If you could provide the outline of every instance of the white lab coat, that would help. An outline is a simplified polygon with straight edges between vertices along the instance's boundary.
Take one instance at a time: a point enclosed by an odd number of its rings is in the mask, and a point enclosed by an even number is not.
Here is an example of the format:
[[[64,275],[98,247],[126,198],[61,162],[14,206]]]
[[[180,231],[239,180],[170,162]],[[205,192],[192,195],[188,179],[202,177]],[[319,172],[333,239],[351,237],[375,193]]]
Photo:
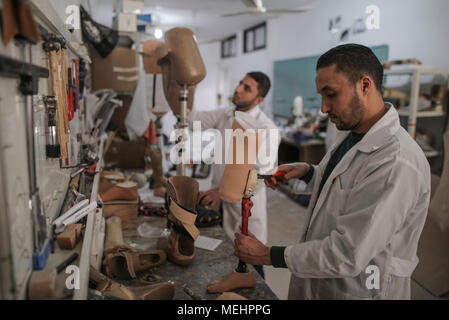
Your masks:
[[[304,190],[300,191],[302,182],[296,181],[295,188],[298,193],[313,193],[308,210],[308,220],[301,243],[287,247],[284,253],[287,266],[292,273],[289,291],[289,299],[410,299],[410,277],[418,262],[417,251],[418,241],[425,222],[430,198],[430,167],[421,149],[400,125],[398,114],[394,107],[387,103],[388,112],[371,128],[361,141],[351,148],[335,168],[324,185],[317,201],[316,196],[323,172],[334,150],[342,142],[349,132],[342,133],[320,163],[315,169],[313,177]],[[379,281],[376,286],[376,273]],[[315,200],[316,205],[312,213]]]
[[[193,111],[189,118],[190,125],[191,129],[193,121],[201,121],[201,128],[203,131],[209,129],[216,129],[220,131],[223,139],[222,148],[222,153],[225,154],[226,147],[224,141],[225,133],[225,129],[232,129],[232,124],[234,120],[234,108],[228,108],[209,111]],[[254,203],[248,223],[248,230],[252,233],[263,243],[267,243],[267,222],[266,199],[266,187],[262,180],[258,180],[254,196],[251,199]],[[223,228],[230,239],[234,241],[234,234],[241,231],[240,228],[242,222],[241,213],[241,202],[237,203],[231,203],[222,201],[223,211]],[[248,114],[265,124],[268,129],[278,129],[273,121],[257,106],[247,112]],[[225,168],[225,164],[212,164],[212,188],[218,188]],[[264,167],[264,173],[273,168],[275,164],[270,167]],[[277,156],[277,150],[280,140],[279,136],[278,143],[274,151]],[[260,167],[257,164],[253,167],[259,172]]]

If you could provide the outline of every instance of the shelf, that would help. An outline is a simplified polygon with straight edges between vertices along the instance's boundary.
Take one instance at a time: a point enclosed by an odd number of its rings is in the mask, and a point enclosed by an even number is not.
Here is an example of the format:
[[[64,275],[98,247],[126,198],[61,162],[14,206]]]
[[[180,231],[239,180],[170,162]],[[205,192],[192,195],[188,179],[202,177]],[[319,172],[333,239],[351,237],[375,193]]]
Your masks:
[[[413,68],[409,69],[391,70],[384,70],[384,75],[404,75],[408,74],[410,75],[416,72],[420,74],[424,74],[435,75],[433,74],[449,75],[449,70],[443,70],[428,68]]]
[[[82,244],[79,266],[80,272],[80,289],[74,291],[73,300],[86,300],[88,292],[89,276],[89,272],[91,255],[91,251],[94,234],[95,210],[87,215],[87,220],[85,232],[84,237]],[[90,199],[90,203],[96,201],[98,192],[100,176],[98,172],[102,170],[103,164],[103,154],[104,146],[106,139],[106,135],[103,135],[100,140],[100,143],[98,155],[99,158],[97,168],[97,173],[95,174]]]
[[[420,118],[429,117],[442,117],[445,115],[443,111],[417,111],[416,116],[417,117],[422,117]],[[410,113],[409,110],[398,110],[399,117],[400,116],[406,116],[408,117]]]

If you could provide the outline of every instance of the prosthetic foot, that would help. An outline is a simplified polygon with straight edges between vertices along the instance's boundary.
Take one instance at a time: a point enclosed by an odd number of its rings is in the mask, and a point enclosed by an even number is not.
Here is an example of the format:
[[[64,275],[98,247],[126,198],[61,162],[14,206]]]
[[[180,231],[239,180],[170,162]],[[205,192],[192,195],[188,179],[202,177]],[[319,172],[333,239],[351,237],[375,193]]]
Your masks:
[[[109,252],[106,256],[103,263],[105,267],[105,271],[108,276],[114,279],[123,279],[128,280],[137,278],[136,274],[142,271],[152,269],[162,264],[166,259],[166,255],[164,251],[160,250],[156,250],[141,252],[133,252],[127,249],[122,250],[119,248],[114,252]]]
[[[137,185],[135,182],[127,181],[112,186],[102,193],[99,194],[103,202],[113,201],[114,200],[124,200],[133,201],[138,199],[138,192]]]
[[[183,176],[174,176],[169,179],[167,188],[168,198],[168,224],[171,228],[170,236],[165,238],[161,238],[158,243],[158,248],[166,252],[168,260],[179,265],[186,265],[191,263],[194,258],[194,242],[199,234],[199,230],[195,227],[196,214],[195,209],[199,193],[199,188],[198,183],[194,178]]]
[[[165,252],[161,250],[141,251],[126,245],[123,239],[121,224],[121,217],[113,216],[106,220],[106,234],[104,256],[103,264],[105,273],[111,278],[118,279],[133,279],[137,277],[136,273],[146,270],[154,268],[162,264],[166,260],[166,256]]]
[[[255,283],[255,276],[254,271],[243,273],[232,270],[234,271],[223,278],[219,280],[215,280],[208,284],[207,289],[207,293],[215,293],[231,291],[238,288],[247,288],[254,287]]]
[[[134,287],[129,287],[114,281],[101,273],[91,266],[89,274],[89,280],[95,285],[97,290],[114,297],[125,300],[171,300],[174,296],[174,285],[170,282],[163,282],[149,285]]]

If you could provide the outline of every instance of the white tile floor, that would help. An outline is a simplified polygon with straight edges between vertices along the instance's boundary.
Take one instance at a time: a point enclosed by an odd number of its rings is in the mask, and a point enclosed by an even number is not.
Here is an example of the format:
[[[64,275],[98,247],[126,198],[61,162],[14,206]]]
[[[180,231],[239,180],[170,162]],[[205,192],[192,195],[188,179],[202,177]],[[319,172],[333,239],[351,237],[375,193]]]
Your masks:
[[[268,189],[267,194],[268,206],[267,210],[268,218],[268,245],[287,245],[299,242],[301,229],[305,221],[305,217],[306,209],[295,202],[280,192]],[[287,299],[290,276],[288,269],[268,267],[264,267],[265,271],[265,277],[268,284],[281,301]],[[413,300],[431,300],[440,299],[445,300],[449,299],[449,293],[440,298],[434,296],[419,284],[412,280],[411,294]]]

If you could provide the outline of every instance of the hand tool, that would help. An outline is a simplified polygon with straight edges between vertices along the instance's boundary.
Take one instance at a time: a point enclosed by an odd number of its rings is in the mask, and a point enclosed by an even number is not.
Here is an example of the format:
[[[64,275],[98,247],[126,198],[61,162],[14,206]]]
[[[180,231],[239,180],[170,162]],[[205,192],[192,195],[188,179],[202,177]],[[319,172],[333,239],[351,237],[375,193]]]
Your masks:
[[[253,205],[251,198],[254,194],[257,182],[258,175],[254,169],[248,172],[247,184],[245,188],[244,195],[241,202],[242,222],[242,232],[244,235],[248,235],[248,221],[251,214],[251,209]],[[241,273],[245,273],[249,272],[246,263],[240,260],[237,267],[235,271]]]
[[[182,287],[184,292],[188,295],[194,300],[206,300],[201,295],[194,293],[194,292],[191,288],[186,285],[188,284],[184,284]]]
[[[283,179],[283,176],[287,173],[284,171],[278,171],[273,174],[257,174],[257,178],[260,179],[268,179],[275,176],[276,180]]]

